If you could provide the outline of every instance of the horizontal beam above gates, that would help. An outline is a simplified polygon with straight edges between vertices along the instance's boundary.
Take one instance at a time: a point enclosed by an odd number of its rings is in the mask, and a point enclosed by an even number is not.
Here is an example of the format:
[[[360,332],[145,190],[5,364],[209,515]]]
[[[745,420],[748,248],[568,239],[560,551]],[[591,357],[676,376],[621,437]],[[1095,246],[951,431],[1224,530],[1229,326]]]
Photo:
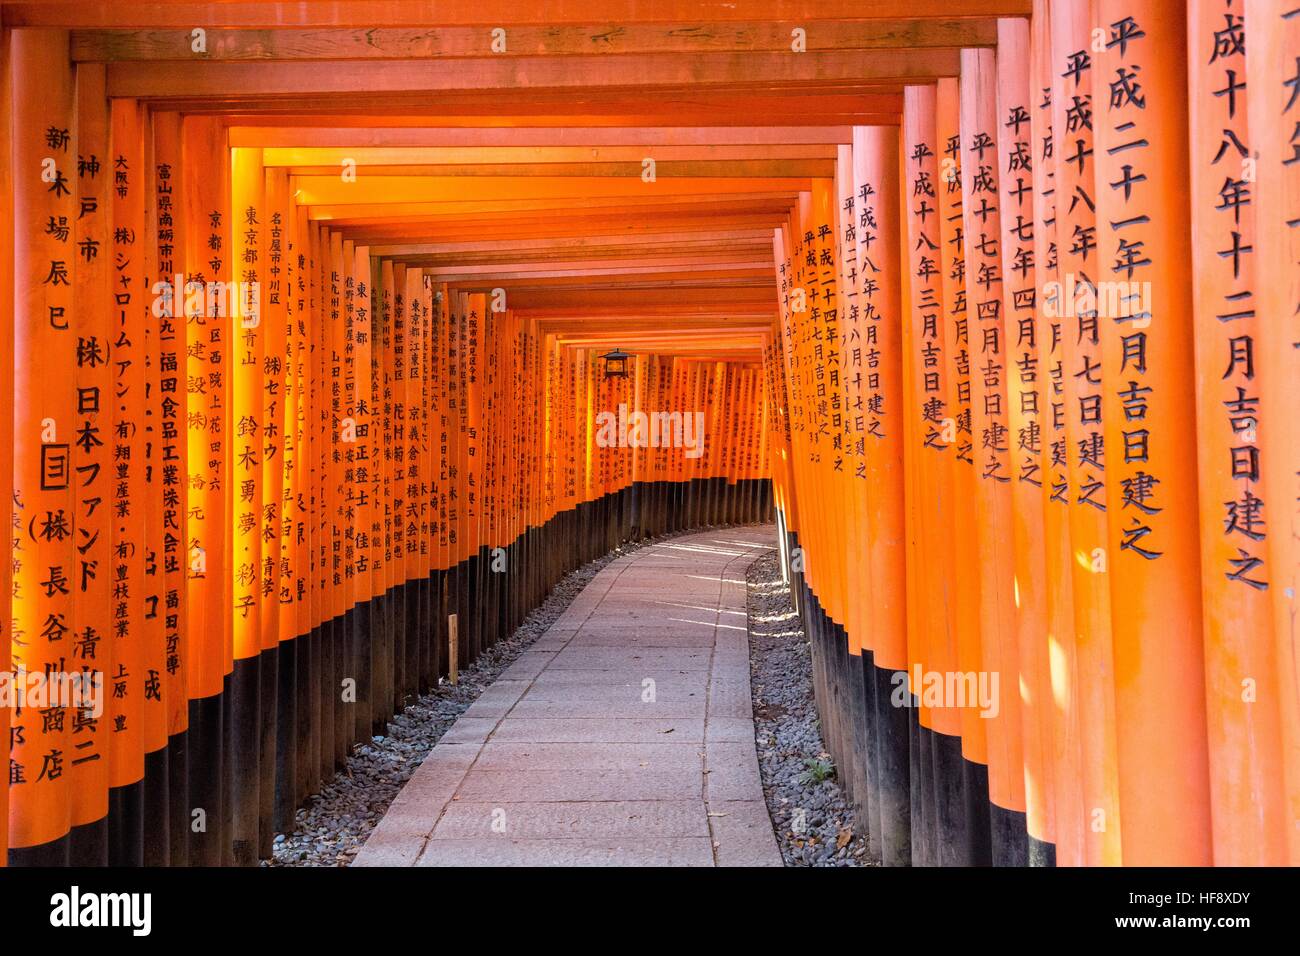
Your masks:
[[[234,61],[190,63],[183,69],[168,61],[111,62],[108,68],[108,94],[113,97],[160,98],[217,98],[229,106],[249,100],[328,93],[357,98],[358,94],[499,90],[521,97],[533,89],[616,87],[622,89],[679,85],[697,87],[701,92],[734,84],[813,84],[843,81],[858,83],[877,81],[900,85],[959,74],[959,49],[935,48],[920,50],[880,50],[792,53],[647,54],[613,58],[584,56],[562,57],[478,58],[459,61],[454,69],[435,61],[403,61],[400,69],[384,61],[344,60],[321,63],[294,61]]]
[[[339,220],[346,224],[369,222],[410,223],[457,220],[471,214],[493,214],[602,216],[628,210],[628,223],[635,223],[637,215],[675,214],[688,205],[704,213],[728,211],[747,205],[757,211],[786,213],[798,196],[798,191],[788,190],[779,192],[739,193],[715,196],[685,193],[675,195],[649,194],[643,196],[498,200],[411,203],[401,202],[346,204],[323,203],[309,208],[311,219]]]
[[[735,230],[729,231],[685,232],[669,236],[649,235],[598,237],[586,236],[557,239],[517,239],[512,236],[503,237],[499,240],[483,240],[463,242],[404,243],[372,246],[371,256],[447,255],[466,256],[481,253],[507,255],[513,253],[553,251],[560,253],[571,251],[595,253],[607,250],[625,249],[633,253],[644,251],[648,243],[653,248],[669,245],[680,248],[698,245],[707,248],[717,248],[716,244],[724,241],[730,244],[763,241],[771,248],[771,232],[763,230]]]
[[[775,312],[777,303],[775,282],[748,284],[700,284],[693,287],[677,282],[666,286],[645,282],[638,285],[614,285],[593,283],[577,288],[560,284],[525,286],[512,284],[507,291],[512,310],[532,311],[548,309],[591,312],[620,306],[632,311],[661,307],[677,308],[685,315],[692,307],[700,304],[738,310],[746,303],[757,303]],[[492,283],[460,283],[462,291],[490,291]]]
[[[636,112],[617,115],[574,115],[570,109],[548,114],[495,114],[453,115],[441,112],[406,116],[379,109],[375,114],[375,123],[387,124],[396,119],[418,120],[415,126],[472,132],[493,129],[531,130],[541,132],[554,128],[584,127],[591,130],[638,128],[661,128],[669,132],[679,129],[742,127],[749,118],[733,109],[727,114],[720,110],[649,113]],[[791,133],[806,128],[818,130],[828,127],[849,128],[857,126],[899,127],[900,114],[834,110],[791,115]],[[177,111],[220,118],[221,113],[194,105],[193,101],[153,101],[154,111]],[[313,122],[327,121],[339,114],[333,109],[313,104]],[[273,125],[281,125],[290,115],[286,112],[268,112],[261,116]],[[359,143],[365,138],[363,133],[356,138]]]
[[[730,314],[709,316],[679,315],[666,322],[663,316],[640,317],[636,316],[618,316],[618,328],[630,335],[650,336],[667,334],[692,336],[724,333],[728,335],[761,335],[771,332],[771,323],[753,315]],[[578,316],[568,315],[562,316],[552,315],[539,310],[527,310],[511,309],[514,313],[523,317],[537,319],[539,327],[570,337],[588,333],[591,326],[609,325],[609,319],[617,317],[594,314]]]
[[[810,180],[802,178],[773,178],[740,180],[712,177],[677,179],[666,178],[647,183],[638,176],[617,179],[600,177],[496,177],[482,181],[458,177],[407,177],[359,178],[354,182],[344,182],[338,175],[296,177],[291,184],[300,205],[318,205],[392,204],[399,207],[412,204],[463,203],[468,200],[511,201],[543,198],[576,200],[622,198],[666,198],[676,196],[714,196],[774,192],[801,192],[811,188]]]
[[[645,159],[616,162],[434,165],[394,166],[358,164],[351,169],[359,176],[430,176],[494,178],[515,176],[602,177],[614,179],[640,178],[644,170]],[[718,161],[660,161],[657,157],[646,156],[656,162],[656,176],[667,178],[834,178],[834,159],[745,159]],[[282,167],[294,176],[339,176],[342,164]]]
[[[791,52],[793,31],[802,28],[807,51],[903,48],[995,46],[996,22],[990,19],[957,20],[907,19],[866,21],[850,20],[825,21],[705,22],[682,25],[659,24],[531,26],[508,27],[504,49],[494,50],[493,30],[479,26],[425,28],[245,29],[208,29],[203,52],[194,52],[192,30],[75,30],[70,37],[73,61],[171,60],[175,61],[380,59],[389,60],[502,56],[625,55],[629,54],[746,51]]]
[[[718,147],[760,145],[835,145],[851,143],[851,126],[757,127],[753,126],[657,127],[486,127],[480,128],[423,126],[424,117],[405,117],[412,125],[372,125],[378,123],[392,124],[401,117],[330,116],[331,127],[321,127],[319,117],[279,117],[240,115],[227,117],[229,142],[231,147],[302,148],[472,148],[577,148],[693,146]],[[880,94],[880,108],[898,112],[901,108],[901,96]]]
[[[185,98],[185,94],[156,98],[155,102],[175,101],[185,111],[209,111],[235,118],[260,114],[264,123],[315,127],[337,118],[347,126],[460,126],[470,117],[514,115],[534,118],[519,125],[543,125],[540,118],[567,115],[578,116],[570,126],[614,125],[612,116],[657,115],[656,122],[628,121],[621,126],[753,125],[755,117],[782,117],[791,125],[809,125],[801,119],[803,112],[898,116],[901,89],[895,80],[865,81],[855,76],[845,80],[802,81],[740,80],[719,85],[696,86],[688,83],[621,84],[596,86],[531,88],[525,93],[502,98],[498,89],[455,88],[432,91],[414,88],[285,94],[232,104],[219,97],[205,99]],[[738,111],[729,120],[695,125],[678,121],[676,115],[726,111]],[[406,71],[403,63],[370,64],[372,69],[386,66],[399,77]],[[627,71],[643,66],[641,60],[621,60]],[[436,116],[457,117],[459,122],[430,120]],[[327,65],[297,64],[315,71]],[[454,72],[455,66],[442,64],[442,72]],[[173,64],[173,73],[188,70]],[[608,65],[616,60],[596,58]]]
[[[657,162],[697,161],[724,162],[751,160],[797,160],[836,159],[836,144],[753,144],[719,145],[706,144],[642,146],[509,146],[447,147],[362,147],[355,146],[263,148],[263,166],[270,167],[330,166],[336,169],[346,161],[359,167],[408,167],[450,165],[487,165],[577,164],[625,162],[640,162],[651,155]]]
[[[725,323],[762,321],[775,315],[775,304],[744,300],[737,298],[727,304],[683,302],[679,305],[624,304],[594,303],[580,315],[575,315],[572,309],[529,306],[522,306],[512,298],[510,302],[511,311],[523,317],[534,318],[557,328],[565,323],[580,323],[593,319],[618,316],[629,328],[635,328],[639,322],[648,328],[675,327],[679,324],[685,327],[700,323]]]
[[[808,23],[832,20],[895,20],[908,18],[967,19],[1030,15],[1032,0],[965,0],[958,15],[951,0],[825,0],[811,10],[797,0],[659,0],[653,4],[638,0],[554,0],[533,6],[513,0],[443,0],[435,5],[425,0],[389,0],[381,4],[360,0],[324,0],[301,2],[132,2],[128,0],[89,2],[32,2],[28,0],[2,0],[4,22],[13,26],[128,28],[146,30],[203,26],[209,28],[378,27],[427,26],[432,19],[443,25],[495,26],[611,23],[615,24],[650,23],[695,24],[702,20],[735,21],[779,21],[795,19]]]
[[[507,216],[450,220],[440,225],[421,222],[404,229],[404,224],[382,220],[371,222],[333,225],[344,230],[349,238],[360,244],[386,245],[391,244],[472,243],[499,229],[508,229],[511,237],[517,239],[571,239],[589,237],[595,240],[618,238],[644,238],[706,228],[721,230],[760,231],[770,236],[772,228],[781,224],[776,220],[780,213],[745,216],[721,215],[716,217],[660,214],[634,223],[616,216],[557,219],[550,217],[511,218]]]
[[[415,261],[409,263],[446,282],[465,282],[486,276],[494,285],[514,280],[561,279],[591,279],[593,287],[599,287],[599,279],[622,276],[639,278],[649,275],[661,275],[661,282],[676,284],[697,273],[727,279],[767,280],[775,266],[770,257],[766,260],[758,258],[696,263],[682,260],[636,265],[603,266],[585,262],[574,263],[568,268],[540,265],[534,266],[523,264],[508,269],[496,265],[440,269]]]

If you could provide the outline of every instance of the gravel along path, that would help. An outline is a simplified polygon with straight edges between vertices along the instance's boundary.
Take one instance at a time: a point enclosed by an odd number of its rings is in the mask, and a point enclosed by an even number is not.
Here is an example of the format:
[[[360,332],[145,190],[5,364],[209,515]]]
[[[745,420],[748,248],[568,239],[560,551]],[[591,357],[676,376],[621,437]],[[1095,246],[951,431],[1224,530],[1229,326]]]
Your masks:
[[[813,694],[810,647],[781,576],[778,556],[774,551],[753,562],[748,571],[748,615],[752,693],[757,748],[764,792],[779,846],[787,866],[871,866],[864,837],[853,835],[853,811],[836,782],[836,771],[820,736]]]
[[[273,859],[261,861],[263,866],[348,866],[401,789],[440,738],[496,678],[555,621],[602,568],[621,555],[680,536],[675,534],[629,544],[586,565],[562,579],[539,608],[531,612],[513,634],[487,649],[472,666],[460,672],[458,686],[443,683],[435,691],[421,697],[388,722],[388,735],[356,746],[345,768],[296,811],[294,831],[276,836]],[[698,533],[699,528],[682,534]]]

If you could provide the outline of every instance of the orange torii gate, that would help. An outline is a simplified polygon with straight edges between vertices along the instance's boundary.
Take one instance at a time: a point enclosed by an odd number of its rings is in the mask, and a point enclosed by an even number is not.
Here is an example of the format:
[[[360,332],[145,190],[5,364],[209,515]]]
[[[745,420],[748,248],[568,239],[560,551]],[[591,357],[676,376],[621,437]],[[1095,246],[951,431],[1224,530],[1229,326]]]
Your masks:
[[[245,5],[4,2],[0,2],[0,209],[16,226],[1,244],[0,385],[13,406],[0,435],[14,552],[0,579],[11,600],[0,622],[0,673],[90,679],[102,711],[63,700],[0,710],[11,757],[0,807],[10,864],[255,864],[295,812],[387,718],[507,636],[564,573],[626,541],[695,525],[776,519],[785,569],[811,646],[821,726],[876,859],[892,865],[1262,864],[1300,860],[1300,707],[1295,680],[1297,195],[1296,15],[1280,0],[989,2],[830,3],[789,24],[790,4],[662,4],[651,22],[634,2],[502,12],[509,43],[493,52],[481,4],[446,3],[432,32],[425,3],[267,4],[264,24]],[[593,56],[594,19],[627,24]],[[631,353],[622,375],[602,355],[617,346]]]

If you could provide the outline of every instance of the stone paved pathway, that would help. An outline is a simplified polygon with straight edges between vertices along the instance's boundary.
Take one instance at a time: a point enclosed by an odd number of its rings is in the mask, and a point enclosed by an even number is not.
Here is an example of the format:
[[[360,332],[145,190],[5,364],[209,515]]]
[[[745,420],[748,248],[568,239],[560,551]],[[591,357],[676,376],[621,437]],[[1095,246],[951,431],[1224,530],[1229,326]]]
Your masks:
[[[781,866],[763,794],[755,748],[749,676],[745,571],[750,563],[775,544],[771,526],[703,532],[644,548],[613,562],[598,574],[555,624],[486,690],[432,750],[360,851],[355,866],[602,865]]]

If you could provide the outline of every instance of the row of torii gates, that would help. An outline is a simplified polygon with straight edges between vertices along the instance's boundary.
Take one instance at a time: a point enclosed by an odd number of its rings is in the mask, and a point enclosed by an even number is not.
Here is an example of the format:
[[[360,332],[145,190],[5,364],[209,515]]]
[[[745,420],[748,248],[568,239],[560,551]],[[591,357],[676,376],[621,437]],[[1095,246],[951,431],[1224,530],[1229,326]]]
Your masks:
[[[0,810],[9,864],[252,864],[360,739],[510,630],[564,572],[628,539],[709,523],[773,520],[813,650],[822,726],[875,857],[889,864],[1294,864],[1300,861],[1300,695],[1296,606],[1300,497],[1300,17],[1295,0],[853,0],[461,2],[0,2],[0,220],[0,391],[14,400],[0,424],[4,518],[14,531],[0,661],[15,679],[99,674],[100,707],[50,697],[0,709],[10,760]],[[644,441],[618,407],[703,422],[703,443]],[[1001,678],[992,708],[951,694],[990,674]],[[627,349],[628,374],[610,376],[604,353]]]

